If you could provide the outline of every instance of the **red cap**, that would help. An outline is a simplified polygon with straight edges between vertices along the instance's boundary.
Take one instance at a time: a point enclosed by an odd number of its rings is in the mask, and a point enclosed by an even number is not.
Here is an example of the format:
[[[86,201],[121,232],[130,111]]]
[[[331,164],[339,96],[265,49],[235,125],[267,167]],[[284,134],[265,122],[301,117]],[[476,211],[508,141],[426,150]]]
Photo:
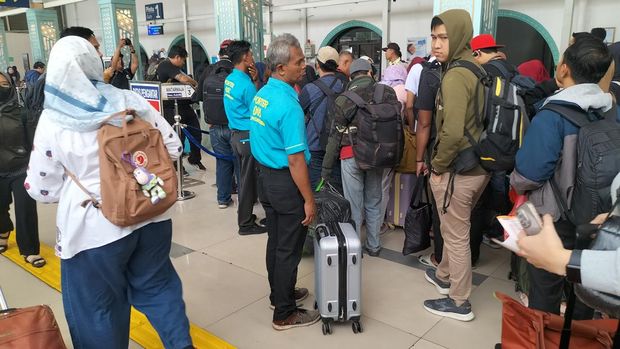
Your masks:
[[[473,52],[481,49],[494,48],[500,48],[505,46],[503,45],[497,45],[493,36],[489,34],[480,34],[472,39],[470,43]]]
[[[226,49],[232,42],[233,41],[229,39],[225,39],[227,40],[222,41],[220,45],[220,49]]]

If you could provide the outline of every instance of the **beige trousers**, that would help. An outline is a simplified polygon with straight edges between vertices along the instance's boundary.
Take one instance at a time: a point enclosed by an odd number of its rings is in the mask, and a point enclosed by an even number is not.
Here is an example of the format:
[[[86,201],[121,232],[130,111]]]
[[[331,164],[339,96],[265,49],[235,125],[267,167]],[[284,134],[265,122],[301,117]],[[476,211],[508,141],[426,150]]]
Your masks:
[[[465,176],[456,174],[454,180],[454,190],[452,196],[448,198],[449,206],[443,214],[444,195],[450,186],[450,173],[445,173],[439,176],[432,175],[430,184],[438,209],[441,227],[441,232],[444,242],[442,260],[437,269],[436,275],[441,281],[450,281],[450,290],[449,295],[459,306],[468,299],[471,293],[472,285],[472,272],[470,242],[471,212],[484,190],[490,178],[490,175]]]

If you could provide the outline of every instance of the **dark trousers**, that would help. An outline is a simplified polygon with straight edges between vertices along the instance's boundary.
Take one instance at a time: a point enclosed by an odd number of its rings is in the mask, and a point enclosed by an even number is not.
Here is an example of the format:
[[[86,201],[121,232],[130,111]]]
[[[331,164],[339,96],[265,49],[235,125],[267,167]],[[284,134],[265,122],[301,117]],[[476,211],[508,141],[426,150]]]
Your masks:
[[[266,253],[266,262],[270,287],[270,301],[275,307],[273,321],[284,320],[296,310],[296,305],[294,297],[294,289],[297,279],[298,266],[302,256],[303,245],[307,234],[307,229],[301,223],[305,217],[304,201],[288,169],[284,170],[274,170],[259,166],[259,177],[260,199],[267,216],[268,239]]]
[[[10,232],[15,228],[10,218],[9,211],[11,203],[15,202],[16,235],[16,239],[20,254],[26,256],[39,254],[40,248],[38,228],[38,219],[36,201],[31,198],[24,187],[24,182],[27,174],[10,177],[0,177],[0,233]]]
[[[194,110],[189,105],[179,104],[179,114],[181,117],[181,123],[199,129],[200,125],[198,118]],[[190,142],[190,154],[187,161],[192,165],[201,161],[201,151],[199,147]],[[173,126],[175,122],[174,120],[175,112],[174,105],[170,106],[166,105],[164,108],[164,118]],[[200,143],[202,139],[202,135],[199,131],[187,128],[188,130],[193,137]],[[184,144],[186,136],[181,135],[181,142]]]
[[[556,314],[560,314],[560,307],[563,296],[568,291],[566,278],[535,267],[528,263],[527,269],[530,285],[528,299],[530,308],[552,313]],[[569,222],[561,220],[555,223],[555,227],[566,249],[573,249],[575,240],[575,227]],[[594,310],[585,305],[577,297],[573,315],[573,319],[580,320],[593,319]]]
[[[309,174],[312,188],[316,189],[321,180],[322,165],[325,153],[324,151],[310,151],[311,157],[309,168]],[[343,194],[342,179],[341,166],[340,161],[335,161],[332,169],[331,178],[326,179],[339,193]]]
[[[258,196],[257,191],[256,163],[251,151],[249,140],[249,131],[242,131],[232,130],[231,145],[239,164],[240,179],[238,185],[238,222],[239,228],[252,227],[255,223],[255,218],[253,215],[253,208]]]
[[[137,230],[122,239],[101,247],[83,251],[71,258],[61,260],[61,275],[63,304],[74,348],[102,349],[115,348],[127,348],[129,343],[130,307],[134,307],[145,314],[155,329],[166,348],[186,348],[192,344],[189,332],[189,322],[185,312],[185,304],[182,297],[181,281],[172,264],[169,255],[171,246],[172,228],[171,220],[152,223]]]
[[[232,193],[234,177],[236,177],[238,182],[239,172],[239,166],[237,160],[229,160],[218,158],[216,160],[216,173],[217,199],[219,204],[228,204],[231,200],[231,193]],[[212,146],[214,152],[220,155],[224,155],[233,156],[233,151],[231,147],[231,131],[227,125],[212,125],[210,128],[210,139]]]

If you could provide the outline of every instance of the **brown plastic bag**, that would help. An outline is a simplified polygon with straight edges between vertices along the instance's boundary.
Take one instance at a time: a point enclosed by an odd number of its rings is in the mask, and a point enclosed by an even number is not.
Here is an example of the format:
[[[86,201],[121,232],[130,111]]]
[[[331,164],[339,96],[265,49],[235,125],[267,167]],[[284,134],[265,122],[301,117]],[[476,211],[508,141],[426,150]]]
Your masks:
[[[496,292],[495,296],[503,303],[502,320],[501,349],[555,349],[559,347],[564,318],[558,315],[544,312],[528,308],[503,293]],[[584,320],[572,322],[570,349],[612,349],[613,339],[619,320]]]
[[[402,173],[416,173],[417,167],[416,134],[410,132],[407,127],[404,127],[404,146],[403,155],[399,164],[395,171]]]
[[[37,348],[56,349],[66,349],[61,333],[52,311],[47,305],[40,305],[26,308],[8,310],[0,312],[0,348],[11,349]]]

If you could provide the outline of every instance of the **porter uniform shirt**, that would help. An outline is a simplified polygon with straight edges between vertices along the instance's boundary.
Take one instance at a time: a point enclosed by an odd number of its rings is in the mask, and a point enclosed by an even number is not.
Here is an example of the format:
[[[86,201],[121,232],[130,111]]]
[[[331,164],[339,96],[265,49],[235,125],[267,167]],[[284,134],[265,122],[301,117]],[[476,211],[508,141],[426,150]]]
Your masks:
[[[298,96],[292,86],[276,78],[270,78],[268,82],[256,95],[251,107],[252,115],[250,125],[250,142],[252,154],[259,163],[269,168],[278,169],[288,168],[288,156],[304,151],[306,163],[310,161],[310,155],[305,130],[304,113],[298,101]]]
[[[248,74],[240,70],[235,68],[228,76],[225,82],[225,91],[223,100],[226,114],[228,118],[230,130],[248,131],[250,128],[250,119],[251,113],[250,109],[253,99],[257,92],[254,84]]]

